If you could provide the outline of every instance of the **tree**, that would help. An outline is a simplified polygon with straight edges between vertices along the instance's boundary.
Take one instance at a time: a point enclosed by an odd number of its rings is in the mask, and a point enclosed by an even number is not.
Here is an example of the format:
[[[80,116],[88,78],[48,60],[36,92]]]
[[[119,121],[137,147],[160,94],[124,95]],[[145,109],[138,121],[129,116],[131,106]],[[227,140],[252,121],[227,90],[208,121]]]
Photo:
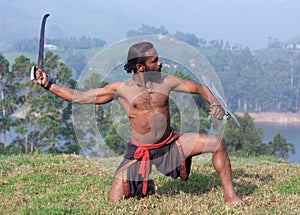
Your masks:
[[[139,36],[148,35],[169,35],[169,32],[162,26],[161,26],[158,28],[144,24],[136,31],[134,30],[129,30],[127,33],[127,38]]]
[[[36,148],[43,150],[53,147],[62,148],[63,144],[71,142],[76,144],[76,140],[71,121],[71,106],[53,94],[47,93],[40,94],[43,89],[32,85],[29,79],[30,70],[32,65],[29,60],[22,55],[15,60],[15,64],[12,66],[13,74],[11,89],[14,90],[16,103],[19,106],[24,106],[27,110],[24,115],[16,120],[15,132],[19,135],[14,139],[13,144],[18,145],[23,143],[24,147],[25,153],[32,152]],[[64,64],[59,61],[59,56],[47,51],[45,54],[45,69],[48,73],[48,76],[53,78],[58,83],[75,88],[75,84],[70,71]]]
[[[256,156],[261,154],[261,147],[263,135],[263,130],[256,127],[253,118],[246,112],[243,117],[236,116],[241,124],[241,128],[237,127],[233,120],[229,120],[227,123],[224,134],[224,139],[227,145],[228,152],[232,154],[248,156]]]
[[[108,132],[104,139],[105,143],[112,151],[118,155],[120,155],[124,154],[126,147],[128,139],[129,141],[130,135],[130,131],[129,127],[125,124],[117,122],[113,122],[109,127]]]
[[[289,142],[287,142],[286,138],[281,135],[280,133],[276,133],[273,138],[271,142],[269,143],[272,147],[273,151],[273,155],[275,155],[281,158],[286,159],[289,157],[289,153],[295,154],[295,149],[293,144]]]
[[[74,50],[73,49],[66,59],[66,63],[70,69],[71,69],[73,73],[73,76],[76,80],[80,74],[83,70],[86,64],[86,61],[85,56],[79,53]]]
[[[27,106],[26,106],[28,99],[28,94],[30,87],[29,77],[30,71],[27,69],[32,66],[29,59],[23,55],[19,55],[15,60],[15,62],[12,66],[12,71],[8,73],[6,80],[5,98],[8,118],[7,117],[6,123],[9,122],[7,126],[11,127],[15,127],[19,123],[20,119],[24,117],[22,113],[24,109],[26,112]],[[27,153],[28,146],[26,128],[22,128],[25,135],[24,148]],[[16,132],[19,132],[18,128]]]
[[[194,34],[181,32],[177,31],[177,32],[174,33],[176,34],[172,34],[172,38],[173,37],[177,39],[187,43],[195,47],[199,47],[199,40]]]
[[[105,137],[107,133],[112,122],[110,107],[111,104],[98,105],[86,104],[73,104],[73,116],[75,124],[76,131],[76,135],[83,153],[87,154],[90,156],[103,156],[102,152],[104,151],[100,146],[100,141],[101,141],[99,133]],[[85,91],[92,88],[96,88],[103,87],[108,83],[105,81],[101,81],[102,78],[100,74],[96,73],[91,73],[83,80],[83,85],[79,90]],[[118,144],[117,140],[111,144]]]
[[[0,117],[0,133],[3,133],[3,141],[4,147],[5,149],[7,145],[6,136],[6,131],[8,131],[10,127],[11,122],[12,123],[10,118],[8,116],[8,111],[9,103],[5,97],[6,96],[5,93],[7,90],[6,82],[8,78],[7,77],[9,74],[9,63],[7,59],[5,59],[3,55],[0,55],[0,112],[1,110]]]
[[[208,105],[201,96],[197,95],[188,95],[183,93],[171,92],[170,97],[175,99],[173,101],[171,98],[169,104],[171,120],[171,125],[174,130],[178,132],[192,132],[207,133],[209,126],[209,120],[207,119]],[[184,73],[180,70],[176,70],[173,75],[181,78],[185,80],[194,80],[189,74]],[[197,131],[195,129],[195,119],[199,119],[201,122],[196,122],[199,126]],[[179,107],[183,112],[184,116],[181,116],[180,114]],[[190,103],[190,102],[196,105],[194,107]],[[182,124],[185,128],[180,128]],[[196,107],[196,111],[193,109]],[[193,100],[189,102],[190,99]]]

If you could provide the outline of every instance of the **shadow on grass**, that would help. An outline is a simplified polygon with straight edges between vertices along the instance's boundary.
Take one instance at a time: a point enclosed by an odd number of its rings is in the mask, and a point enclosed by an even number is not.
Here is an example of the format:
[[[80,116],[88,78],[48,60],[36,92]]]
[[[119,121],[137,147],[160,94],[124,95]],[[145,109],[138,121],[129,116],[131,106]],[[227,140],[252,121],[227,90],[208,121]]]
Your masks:
[[[196,173],[194,172],[190,174],[188,181],[183,181],[179,179],[175,180],[166,180],[158,186],[158,192],[165,195],[175,195],[183,192],[195,195],[202,195],[214,189],[221,187],[220,179],[217,173],[206,174]],[[241,197],[250,195],[258,188],[255,182],[257,180],[261,181],[261,183],[266,184],[270,183],[270,182],[274,181],[272,175],[265,175],[251,174],[247,173],[244,169],[238,169],[233,171],[233,181],[235,190]],[[240,182],[234,182],[238,180]]]

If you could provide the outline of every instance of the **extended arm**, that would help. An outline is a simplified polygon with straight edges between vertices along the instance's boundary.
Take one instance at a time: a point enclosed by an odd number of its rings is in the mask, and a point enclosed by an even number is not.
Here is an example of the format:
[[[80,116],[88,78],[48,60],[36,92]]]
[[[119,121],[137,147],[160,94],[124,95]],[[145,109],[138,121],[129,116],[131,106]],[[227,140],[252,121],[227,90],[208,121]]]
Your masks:
[[[119,82],[112,83],[107,85],[103,88],[93,89],[83,92],[55,84],[50,84],[49,80],[48,80],[46,72],[40,69],[39,68],[36,72],[36,76],[37,84],[44,87],[48,86],[49,88],[48,90],[54,94],[69,102],[75,103],[86,104],[103,104],[109,102],[115,98],[117,90],[121,83]]]

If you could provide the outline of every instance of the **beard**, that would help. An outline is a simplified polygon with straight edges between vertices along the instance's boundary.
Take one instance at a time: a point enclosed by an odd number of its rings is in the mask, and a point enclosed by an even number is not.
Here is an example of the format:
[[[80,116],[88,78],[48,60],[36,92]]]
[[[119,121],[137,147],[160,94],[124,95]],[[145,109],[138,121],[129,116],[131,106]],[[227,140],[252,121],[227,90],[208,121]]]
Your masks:
[[[162,78],[160,77],[162,77],[161,72],[161,67],[157,70],[152,70],[150,69],[146,66],[144,74],[147,80],[151,81],[152,82],[159,82],[157,83],[161,82]]]
[[[146,80],[153,82],[157,82],[158,83],[162,81],[162,76],[160,71],[148,71],[144,73],[144,74],[146,78]]]

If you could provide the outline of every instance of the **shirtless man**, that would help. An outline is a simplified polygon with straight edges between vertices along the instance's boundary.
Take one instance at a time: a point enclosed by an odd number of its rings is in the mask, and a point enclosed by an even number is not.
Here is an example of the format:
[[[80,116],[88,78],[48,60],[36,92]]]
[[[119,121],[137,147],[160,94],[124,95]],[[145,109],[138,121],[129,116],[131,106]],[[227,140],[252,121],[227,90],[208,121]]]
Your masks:
[[[169,75],[165,76],[161,75],[162,62],[159,58],[156,50],[150,42],[143,42],[132,45],[128,52],[128,61],[124,68],[128,73],[135,72],[130,80],[111,83],[102,88],[93,89],[83,92],[58,85],[49,81],[46,72],[40,69],[36,71],[37,84],[43,87],[56,95],[69,102],[84,104],[104,104],[116,99],[124,110],[129,120],[131,128],[131,139],[128,144],[126,154],[123,161],[117,170],[114,177],[108,198],[110,200],[116,200],[134,196],[141,192],[145,195],[150,191],[154,191],[154,182],[148,178],[151,168],[152,161],[158,169],[165,174],[175,178],[180,177],[184,180],[187,180],[191,163],[191,157],[208,152],[214,153],[212,159],[214,167],[220,178],[224,195],[224,202],[228,204],[243,203],[242,199],[235,193],[232,182],[231,164],[226,150],[226,146],[223,139],[205,134],[193,133],[187,133],[175,134],[172,130],[170,124],[169,101],[169,92],[174,91],[201,95],[210,105],[210,114],[221,120],[224,115],[224,110],[217,102],[216,98],[212,95],[208,88],[204,85]],[[164,167],[175,161],[174,167]],[[159,158],[159,156],[169,159],[169,162]]]

